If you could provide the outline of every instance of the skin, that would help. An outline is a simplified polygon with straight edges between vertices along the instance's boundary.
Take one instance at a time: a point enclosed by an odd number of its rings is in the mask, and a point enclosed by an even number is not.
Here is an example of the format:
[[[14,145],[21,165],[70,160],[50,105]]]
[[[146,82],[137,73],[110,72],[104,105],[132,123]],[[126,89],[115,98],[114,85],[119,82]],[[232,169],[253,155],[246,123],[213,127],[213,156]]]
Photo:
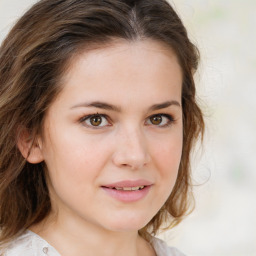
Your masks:
[[[170,194],[175,183],[180,162],[182,147],[182,112],[181,97],[182,73],[176,57],[172,50],[157,42],[147,40],[138,42],[117,41],[106,47],[83,52],[73,59],[67,72],[62,80],[63,89],[50,107],[45,119],[44,128],[44,136],[38,139],[38,149],[31,153],[31,162],[45,161],[48,169],[48,184],[52,206],[52,211],[48,218],[31,228],[57,249],[62,256],[74,255],[78,256],[87,255],[116,256],[155,255],[154,251],[150,245],[138,235],[138,230],[145,226],[159,210],[165,202]],[[102,189],[103,185],[124,180],[137,180],[139,179],[149,180],[152,184],[147,195],[143,198],[134,202],[122,202],[110,196]],[[89,105],[93,102],[103,102],[113,107],[107,110],[105,105]],[[87,115],[98,114],[96,125]],[[166,116],[172,116],[170,121]],[[152,118],[156,116],[156,123]],[[170,104],[160,105],[166,102]],[[159,109],[153,109],[157,105]]]

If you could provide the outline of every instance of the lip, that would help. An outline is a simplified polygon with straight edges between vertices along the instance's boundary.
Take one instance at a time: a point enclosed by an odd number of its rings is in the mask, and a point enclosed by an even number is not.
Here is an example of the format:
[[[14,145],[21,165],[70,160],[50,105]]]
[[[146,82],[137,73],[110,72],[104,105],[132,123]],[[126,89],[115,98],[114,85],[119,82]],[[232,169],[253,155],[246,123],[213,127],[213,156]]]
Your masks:
[[[152,185],[152,182],[151,182],[147,180],[140,179],[138,180],[125,180],[109,184],[105,185],[102,186],[109,188],[118,187],[133,187],[144,186],[148,186]]]
[[[135,181],[129,180],[123,180],[125,181],[121,181],[109,184],[102,186],[101,187],[106,194],[115,199],[119,201],[128,203],[131,202],[135,202],[141,200],[147,196],[152,187],[152,182],[145,180],[133,180]],[[115,187],[120,187],[118,188],[127,187],[138,187],[141,186],[145,186],[143,189],[139,190],[132,191],[128,190],[117,190],[113,188]]]

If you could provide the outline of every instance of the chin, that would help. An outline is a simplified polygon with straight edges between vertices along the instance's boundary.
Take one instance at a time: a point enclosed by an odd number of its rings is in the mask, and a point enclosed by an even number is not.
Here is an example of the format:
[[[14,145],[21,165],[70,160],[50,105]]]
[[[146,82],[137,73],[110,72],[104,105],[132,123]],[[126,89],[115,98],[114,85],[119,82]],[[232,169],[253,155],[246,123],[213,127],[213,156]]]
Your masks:
[[[140,216],[136,215],[138,216],[121,216],[118,218],[113,218],[108,222],[108,227],[106,227],[107,229],[118,232],[125,232],[138,231],[147,225],[151,218],[149,218],[144,216]]]

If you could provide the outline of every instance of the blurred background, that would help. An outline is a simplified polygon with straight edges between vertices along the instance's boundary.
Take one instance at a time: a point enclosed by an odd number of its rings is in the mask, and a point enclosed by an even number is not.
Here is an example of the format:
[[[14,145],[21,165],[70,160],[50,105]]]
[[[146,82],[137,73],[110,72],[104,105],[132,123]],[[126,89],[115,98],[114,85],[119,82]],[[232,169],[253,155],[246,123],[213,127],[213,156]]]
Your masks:
[[[193,176],[196,205],[195,211],[177,227],[160,235],[171,245],[176,246],[188,256],[256,256],[256,28],[256,0],[170,0],[186,26],[191,39],[198,47],[201,53],[201,61],[199,70],[196,76],[198,91],[199,101],[204,111],[207,125],[205,142],[202,146],[198,145],[199,151],[194,155],[193,168]],[[0,0],[0,42],[2,41],[15,21],[36,0]]]

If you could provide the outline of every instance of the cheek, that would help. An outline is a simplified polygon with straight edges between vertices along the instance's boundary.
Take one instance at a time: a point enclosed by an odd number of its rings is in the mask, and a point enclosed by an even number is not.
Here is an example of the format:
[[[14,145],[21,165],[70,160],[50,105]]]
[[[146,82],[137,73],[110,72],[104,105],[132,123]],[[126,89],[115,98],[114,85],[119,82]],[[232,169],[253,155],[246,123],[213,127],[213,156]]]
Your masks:
[[[157,191],[152,201],[155,203],[156,207],[155,211],[157,212],[164,204],[169,197],[171,193],[176,182],[177,177],[181,158],[182,148],[182,136],[178,133],[174,136],[166,136],[164,140],[158,139],[158,144],[154,143],[155,145],[152,150],[153,162],[156,171],[155,174],[156,181],[155,186],[155,191]]]
[[[163,172],[162,175],[172,175],[170,174],[174,172],[174,173],[178,171],[179,166],[181,158],[182,150],[182,138],[181,134],[176,136],[172,136],[165,138],[165,140],[158,144],[154,146],[154,151],[152,154],[154,157],[154,161],[158,168],[157,169],[161,172]]]
[[[67,134],[59,134],[59,136],[55,136],[54,140],[51,140],[51,143],[48,144],[45,150],[45,159],[51,179],[55,180],[56,183],[60,181],[64,182],[75,183],[74,185],[79,185],[79,183],[83,184],[86,180],[92,182],[98,176],[111,155],[110,150],[107,143],[98,143],[96,139],[92,139],[92,136],[70,136]]]
[[[177,177],[180,164],[181,157],[182,151],[182,134],[177,132],[176,136],[170,136],[165,138],[165,140],[162,140],[162,143],[155,146],[152,155],[154,155],[153,162],[158,172],[156,173],[159,187],[158,188],[164,196],[165,199],[167,199],[171,192],[175,184]]]

